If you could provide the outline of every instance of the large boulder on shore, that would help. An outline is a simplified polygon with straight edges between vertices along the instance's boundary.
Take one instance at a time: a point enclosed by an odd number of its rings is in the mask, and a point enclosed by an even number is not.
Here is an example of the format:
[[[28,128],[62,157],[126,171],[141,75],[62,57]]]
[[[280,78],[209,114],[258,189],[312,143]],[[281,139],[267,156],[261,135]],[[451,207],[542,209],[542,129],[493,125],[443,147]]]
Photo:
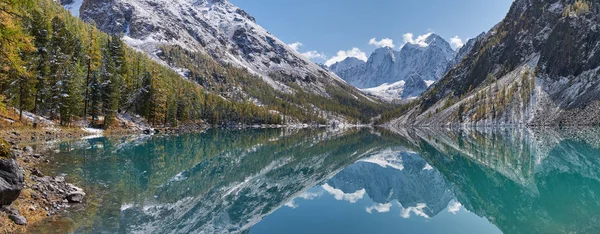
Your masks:
[[[0,138],[0,206],[9,205],[18,198],[23,188],[24,178],[14,157],[14,155],[11,156],[11,148],[9,144],[4,140]]]

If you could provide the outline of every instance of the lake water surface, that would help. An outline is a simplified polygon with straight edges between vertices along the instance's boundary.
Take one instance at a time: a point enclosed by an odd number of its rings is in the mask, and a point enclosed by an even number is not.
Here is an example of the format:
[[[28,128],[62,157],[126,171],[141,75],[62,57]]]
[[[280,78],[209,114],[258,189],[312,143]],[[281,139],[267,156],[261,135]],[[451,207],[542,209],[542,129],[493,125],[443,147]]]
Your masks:
[[[118,233],[420,233],[600,233],[600,129],[531,129],[473,130],[405,129],[394,131],[364,128],[343,130],[323,129],[278,129],[210,130],[204,133],[167,136],[138,136],[94,139],[58,144],[51,156],[51,163],[43,171],[50,175],[65,175],[68,180],[85,188],[87,195],[85,208],[74,207],[67,216],[53,218],[44,224],[29,228],[33,232]]]

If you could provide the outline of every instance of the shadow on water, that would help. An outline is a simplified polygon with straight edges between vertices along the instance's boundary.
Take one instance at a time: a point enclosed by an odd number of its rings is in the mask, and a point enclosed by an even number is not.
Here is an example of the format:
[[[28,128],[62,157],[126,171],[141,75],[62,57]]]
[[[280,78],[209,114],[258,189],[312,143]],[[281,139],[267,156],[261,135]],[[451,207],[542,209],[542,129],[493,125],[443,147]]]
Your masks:
[[[436,129],[399,129],[393,131],[366,128],[343,130],[320,129],[314,130],[283,129],[211,130],[203,133],[174,136],[103,138],[60,144],[53,155],[52,163],[44,171],[49,174],[66,173],[68,179],[85,187],[88,194],[86,209],[72,211],[64,217],[50,219],[45,224],[31,227],[32,231],[78,232],[198,233],[245,233],[267,216],[274,215],[282,207],[316,186],[348,193],[364,191],[373,202],[383,204],[399,203],[402,207],[402,215],[416,212],[425,217],[434,217],[455,201],[472,213],[485,218],[504,233],[598,232],[600,228],[600,153],[600,129],[476,129],[455,131]]]

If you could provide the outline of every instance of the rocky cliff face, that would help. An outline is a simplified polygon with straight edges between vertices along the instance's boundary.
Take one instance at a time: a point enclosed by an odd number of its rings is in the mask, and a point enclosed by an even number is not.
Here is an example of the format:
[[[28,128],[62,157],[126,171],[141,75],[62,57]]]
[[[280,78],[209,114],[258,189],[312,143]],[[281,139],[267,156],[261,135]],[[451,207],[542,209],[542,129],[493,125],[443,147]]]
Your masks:
[[[388,47],[380,48],[374,51],[366,63],[358,63],[355,58],[349,58],[330,67],[330,70],[334,72],[353,86],[363,89],[368,93],[389,99],[402,99],[419,96],[422,92],[426,90],[425,81],[435,81],[442,77],[447,70],[449,65],[454,59],[455,53],[447,41],[435,34],[430,34],[424,42],[419,44],[406,44],[400,51],[396,51]],[[397,83],[400,81],[406,81],[406,83]],[[405,87],[407,83],[412,84]],[[390,95],[393,93],[398,95]]]
[[[600,32],[598,26],[600,22],[600,3],[596,1],[575,0],[516,0],[505,19],[479,40],[475,42],[473,48],[458,65],[424,95],[421,105],[410,111],[400,119],[393,121],[393,125],[442,125],[459,123],[480,125],[505,124],[532,125],[575,125],[580,124],[593,125],[600,124],[598,102],[600,95],[600,84],[598,77],[600,66]]]
[[[337,78],[301,56],[263,28],[256,23],[254,18],[241,9],[226,1],[216,0],[179,0],[175,1],[157,0],[84,0],[80,10],[82,19],[89,22],[93,20],[101,30],[114,34],[122,34],[127,44],[155,55],[160,44],[177,45],[190,51],[207,53],[220,62],[246,68],[253,73],[261,76],[271,85],[280,89],[288,89],[283,80],[279,80],[272,74],[276,73],[304,80],[308,77],[324,82],[331,82]],[[309,85],[315,91],[320,91],[318,85]]]

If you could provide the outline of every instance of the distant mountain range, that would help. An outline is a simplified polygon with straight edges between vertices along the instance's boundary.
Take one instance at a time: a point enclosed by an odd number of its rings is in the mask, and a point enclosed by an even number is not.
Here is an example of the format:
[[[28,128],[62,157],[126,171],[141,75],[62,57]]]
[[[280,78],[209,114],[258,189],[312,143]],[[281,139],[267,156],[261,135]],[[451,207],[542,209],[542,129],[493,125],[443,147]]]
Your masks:
[[[389,101],[394,100],[416,98],[422,93],[434,82],[441,78],[453,64],[457,64],[459,60],[463,58],[465,53],[472,47],[473,41],[456,53],[447,41],[438,35],[433,33],[429,33],[424,41],[417,43],[408,43],[402,47],[400,51],[396,51],[392,48],[388,47],[379,48],[372,53],[367,62],[351,57],[330,66],[329,69],[338,75],[348,83],[372,95],[377,96]]]

